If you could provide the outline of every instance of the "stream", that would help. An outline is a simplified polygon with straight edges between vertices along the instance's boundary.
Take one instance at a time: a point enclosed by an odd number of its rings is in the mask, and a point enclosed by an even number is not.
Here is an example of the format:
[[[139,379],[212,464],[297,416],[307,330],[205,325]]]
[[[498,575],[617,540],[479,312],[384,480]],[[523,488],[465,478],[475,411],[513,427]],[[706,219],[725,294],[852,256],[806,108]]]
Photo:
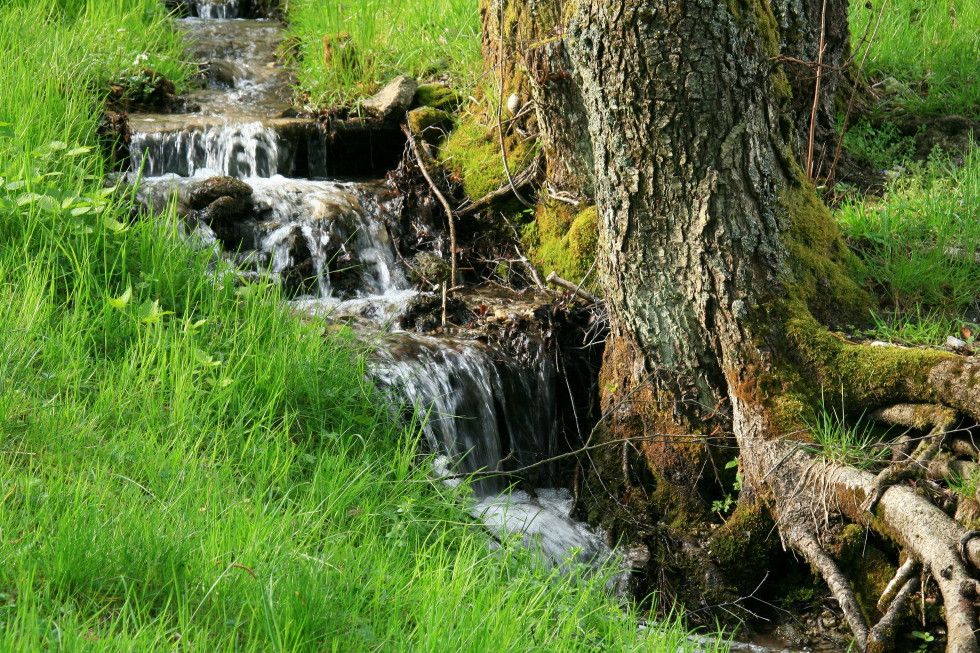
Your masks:
[[[424,294],[412,288],[387,226],[400,216],[402,198],[381,177],[398,163],[402,147],[370,134],[338,147],[315,122],[292,117],[290,75],[275,58],[283,27],[275,20],[238,18],[248,0],[199,0],[185,3],[190,17],[177,20],[187,42],[189,59],[206,65],[207,84],[185,95],[188,112],[164,114],[130,113],[130,181],[138,184],[137,201],[157,214],[175,205],[188,246],[212,251],[215,264],[230,265],[243,280],[273,279],[290,299],[284,310],[347,324],[374,346],[368,366],[374,382],[391,405],[393,415],[410,416],[413,410],[426,417],[423,429],[424,444],[433,456],[432,473],[448,484],[459,484],[461,477],[478,471],[510,471],[536,466],[515,485],[515,476],[486,476],[471,480],[470,511],[496,539],[519,538],[538,553],[542,564],[575,570],[620,569],[607,581],[610,589],[625,594],[629,583],[628,556],[613,550],[602,532],[572,518],[575,499],[560,466],[541,462],[570,450],[579,437],[563,432],[569,387],[557,360],[540,335],[522,333],[520,346],[504,348],[464,330],[436,335],[419,333],[401,324],[412,303]],[[490,295],[478,300],[502,313],[528,315],[549,300],[522,302]],[[203,192],[212,184],[228,190],[228,176],[248,185],[250,200],[236,203],[218,193]],[[780,650],[785,643],[773,639],[752,644],[729,642],[730,650],[763,653]],[[391,152],[384,156],[358,150],[378,140]],[[437,236],[428,245],[440,257],[446,246]],[[692,639],[695,649],[711,648],[709,641]]]
[[[290,76],[275,60],[282,27],[277,21],[238,18],[238,1],[201,1],[189,7],[192,17],[179,19],[191,60],[207,63],[208,85],[185,96],[194,111],[180,114],[130,113],[131,179],[139,181],[138,201],[158,212],[175,202],[189,245],[212,249],[216,260],[228,261],[244,279],[274,278],[292,299],[288,310],[345,321],[377,345],[369,363],[372,377],[394,407],[414,408],[426,416],[424,441],[434,458],[433,472],[449,483],[459,483],[459,476],[481,470],[517,469],[566,451],[557,413],[559,388],[565,389],[553,356],[536,336],[527,336],[520,357],[477,339],[456,335],[426,335],[399,328],[400,320],[416,295],[400,263],[385,222],[400,210],[400,198],[380,179],[338,178],[335,169],[362,170],[342,163],[348,152],[333,148],[314,123],[290,116]],[[595,567],[617,562],[602,533],[572,518],[573,495],[558,479],[558,471],[544,465],[515,488],[512,477],[484,477],[473,482],[472,514],[497,538],[520,537],[550,565],[576,563]],[[206,180],[221,176],[234,177],[251,187],[251,202],[219,212],[219,202],[199,207]],[[432,243],[438,255],[441,242]]]

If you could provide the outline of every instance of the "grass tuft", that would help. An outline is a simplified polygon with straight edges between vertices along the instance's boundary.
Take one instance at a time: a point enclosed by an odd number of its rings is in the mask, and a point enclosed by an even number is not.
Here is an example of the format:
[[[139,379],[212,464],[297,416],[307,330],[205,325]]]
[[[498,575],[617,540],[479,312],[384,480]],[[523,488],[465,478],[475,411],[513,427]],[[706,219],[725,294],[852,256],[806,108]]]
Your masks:
[[[476,0],[435,0],[423,3],[391,0],[356,0],[340,3],[311,0],[294,0],[289,9],[290,33],[298,48],[297,74],[299,86],[311,108],[346,104],[368,96],[399,74],[409,74],[421,80],[444,80],[456,85],[468,85],[482,66],[480,44],[480,19]]]

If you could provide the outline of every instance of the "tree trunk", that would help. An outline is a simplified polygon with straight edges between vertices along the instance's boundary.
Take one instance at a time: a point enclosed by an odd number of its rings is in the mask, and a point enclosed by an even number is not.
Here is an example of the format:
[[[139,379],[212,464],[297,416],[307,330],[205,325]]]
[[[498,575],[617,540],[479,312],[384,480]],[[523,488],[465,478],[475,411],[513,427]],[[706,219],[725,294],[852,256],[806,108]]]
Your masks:
[[[695,551],[690,534],[703,529],[718,491],[710,470],[719,475],[736,446],[741,479],[739,519],[765,505],[783,540],[825,577],[862,648],[888,650],[901,604],[885,604],[881,621],[859,606],[847,572],[824,549],[823,537],[832,524],[846,521],[875,529],[931,572],[944,594],[949,651],[976,651],[973,575],[980,547],[967,539],[961,556],[956,547],[967,531],[924,498],[873,475],[820,459],[795,443],[809,438],[806,422],[824,392],[843,392],[847,408],[859,412],[902,402],[944,403],[973,418],[980,417],[979,362],[936,352],[850,345],[827,329],[867,320],[869,297],[849,276],[853,257],[800,166],[800,82],[788,79],[784,51],[801,60],[813,59],[815,1],[783,0],[771,4],[754,0],[587,0],[562,6],[556,1],[546,4],[560,20],[546,49],[566,72],[559,85],[537,84],[538,116],[546,116],[572,96],[587,120],[587,132],[571,127],[552,130],[550,153],[588,152],[573,167],[591,159],[600,224],[601,278],[612,326],[601,381],[605,416],[601,435],[617,445],[597,474],[617,513],[633,529],[654,529],[668,523],[669,539]],[[822,21],[824,34],[840,34],[841,14],[831,13]],[[818,96],[818,121],[833,115]],[[897,594],[904,600],[913,590],[910,579]],[[934,423],[939,438],[953,425]],[[830,0],[826,6],[842,12],[846,5]],[[825,65],[839,62],[825,51]]]

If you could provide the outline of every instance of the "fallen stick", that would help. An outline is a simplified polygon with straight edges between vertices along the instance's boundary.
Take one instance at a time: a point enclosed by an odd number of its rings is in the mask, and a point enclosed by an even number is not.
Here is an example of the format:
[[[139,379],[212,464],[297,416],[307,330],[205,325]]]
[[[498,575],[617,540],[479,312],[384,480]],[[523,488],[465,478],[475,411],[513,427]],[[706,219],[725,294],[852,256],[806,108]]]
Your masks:
[[[546,279],[546,281],[564,288],[576,295],[592,302],[596,302],[597,300],[595,296],[574,283],[559,277],[556,272],[552,271]]]

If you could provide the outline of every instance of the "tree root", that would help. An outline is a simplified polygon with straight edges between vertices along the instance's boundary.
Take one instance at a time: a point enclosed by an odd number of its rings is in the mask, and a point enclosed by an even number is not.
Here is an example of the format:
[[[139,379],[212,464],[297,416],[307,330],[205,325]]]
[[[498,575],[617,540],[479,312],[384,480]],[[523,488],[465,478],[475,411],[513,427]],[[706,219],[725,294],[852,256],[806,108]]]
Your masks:
[[[790,545],[802,554],[805,558],[823,578],[839,604],[842,611],[860,648],[864,649],[867,644],[870,631],[859,605],[853,589],[848,579],[831,557],[822,549],[815,535],[808,531],[794,533],[787,533]]]

